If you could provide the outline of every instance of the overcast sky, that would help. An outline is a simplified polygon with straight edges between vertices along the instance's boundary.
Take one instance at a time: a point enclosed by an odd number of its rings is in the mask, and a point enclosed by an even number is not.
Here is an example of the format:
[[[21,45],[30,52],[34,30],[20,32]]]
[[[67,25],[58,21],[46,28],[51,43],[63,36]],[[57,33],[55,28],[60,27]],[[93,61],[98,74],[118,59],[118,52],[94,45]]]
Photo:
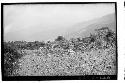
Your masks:
[[[40,5],[5,5],[4,8],[4,34],[5,40],[28,40],[26,41],[40,40],[40,36],[42,40],[46,40],[53,37],[52,36],[62,35],[60,34],[63,33],[64,33],[67,28],[76,24],[82,22],[89,20],[95,19],[96,18],[101,17],[108,14],[113,13],[115,12],[115,8],[114,4],[76,4],[56,4],[57,5],[52,4],[48,5],[46,4],[42,4]]]

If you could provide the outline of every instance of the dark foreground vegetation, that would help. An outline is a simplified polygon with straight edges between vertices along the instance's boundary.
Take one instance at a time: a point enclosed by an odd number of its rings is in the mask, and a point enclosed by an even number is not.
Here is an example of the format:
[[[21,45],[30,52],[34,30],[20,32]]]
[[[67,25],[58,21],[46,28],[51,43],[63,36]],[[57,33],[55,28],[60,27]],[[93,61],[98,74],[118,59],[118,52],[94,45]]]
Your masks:
[[[37,41],[32,42],[20,41],[4,42],[4,75],[7,76],[64,76],[71,75],[69,76],[76,75],[116,75],[116,33],[111,30],[110,31],[108,27],[102,27],[104,28],[97,29],[95,34],[90,34],[90,36],[89,37],[81,38],[82,37],[76,38],[72,38],[69,40],[65,39],[63,36],[59,36],[54,40],[56,41],[50,41],[46,42],[42,41],[43,42]]]

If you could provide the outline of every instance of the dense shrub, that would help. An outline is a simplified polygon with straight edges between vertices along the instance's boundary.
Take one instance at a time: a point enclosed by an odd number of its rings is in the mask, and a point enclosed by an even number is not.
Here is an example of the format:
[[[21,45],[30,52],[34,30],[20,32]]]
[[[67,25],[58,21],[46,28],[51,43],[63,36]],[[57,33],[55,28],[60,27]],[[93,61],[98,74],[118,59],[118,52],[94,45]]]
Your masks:
[[[4,74],[5,76],[9,76],[13,75],[14,68],[15,70],[17,67],[17,65],[18,59],[22,57],[22,55],[18,53],[16,49],[7,45],[8,44],[4,43]]]
[[[55,40],[56,41],[62,41],[66,39],[62,36],[58,36]]]

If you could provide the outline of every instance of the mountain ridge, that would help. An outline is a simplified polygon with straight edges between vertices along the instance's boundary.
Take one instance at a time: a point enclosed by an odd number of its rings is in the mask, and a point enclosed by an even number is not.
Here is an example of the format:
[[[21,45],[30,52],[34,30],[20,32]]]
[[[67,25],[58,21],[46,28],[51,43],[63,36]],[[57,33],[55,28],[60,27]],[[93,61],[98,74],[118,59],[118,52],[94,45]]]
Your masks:
[[[66,37],[67,39],[81,37],[85,37],[90,35],[90,33],[94,33],[96,31],[94,30],[99,28],[106,27],[110,27],[108,28],[114,31],[116,31],[116,26],[115,13],[111,13],[113,14],[109,14],[102,17],[91,20],[90,21],[82,22],[71,27],[74,29],[69,28],[71,29],[67,30],[67,34],[63,36]]]

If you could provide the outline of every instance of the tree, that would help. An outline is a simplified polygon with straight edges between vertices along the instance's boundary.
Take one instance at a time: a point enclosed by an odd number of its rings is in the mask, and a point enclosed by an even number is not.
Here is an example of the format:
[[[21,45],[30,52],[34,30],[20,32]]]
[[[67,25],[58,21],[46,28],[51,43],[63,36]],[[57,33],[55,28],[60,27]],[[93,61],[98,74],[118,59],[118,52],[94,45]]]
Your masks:
[[[109,43],[113,46],[117,45],[116,44],[116,35],[113,31],[109,30],[109,33],[108,31],[104,38],[105,41]]]
[[[97,41],[96,40],[96,36],[91,34],[90,35],[90,43],[93,42]]]
[[[56,41],[64,41],[66,39],[62,36],[58,36],[55,40]]]

